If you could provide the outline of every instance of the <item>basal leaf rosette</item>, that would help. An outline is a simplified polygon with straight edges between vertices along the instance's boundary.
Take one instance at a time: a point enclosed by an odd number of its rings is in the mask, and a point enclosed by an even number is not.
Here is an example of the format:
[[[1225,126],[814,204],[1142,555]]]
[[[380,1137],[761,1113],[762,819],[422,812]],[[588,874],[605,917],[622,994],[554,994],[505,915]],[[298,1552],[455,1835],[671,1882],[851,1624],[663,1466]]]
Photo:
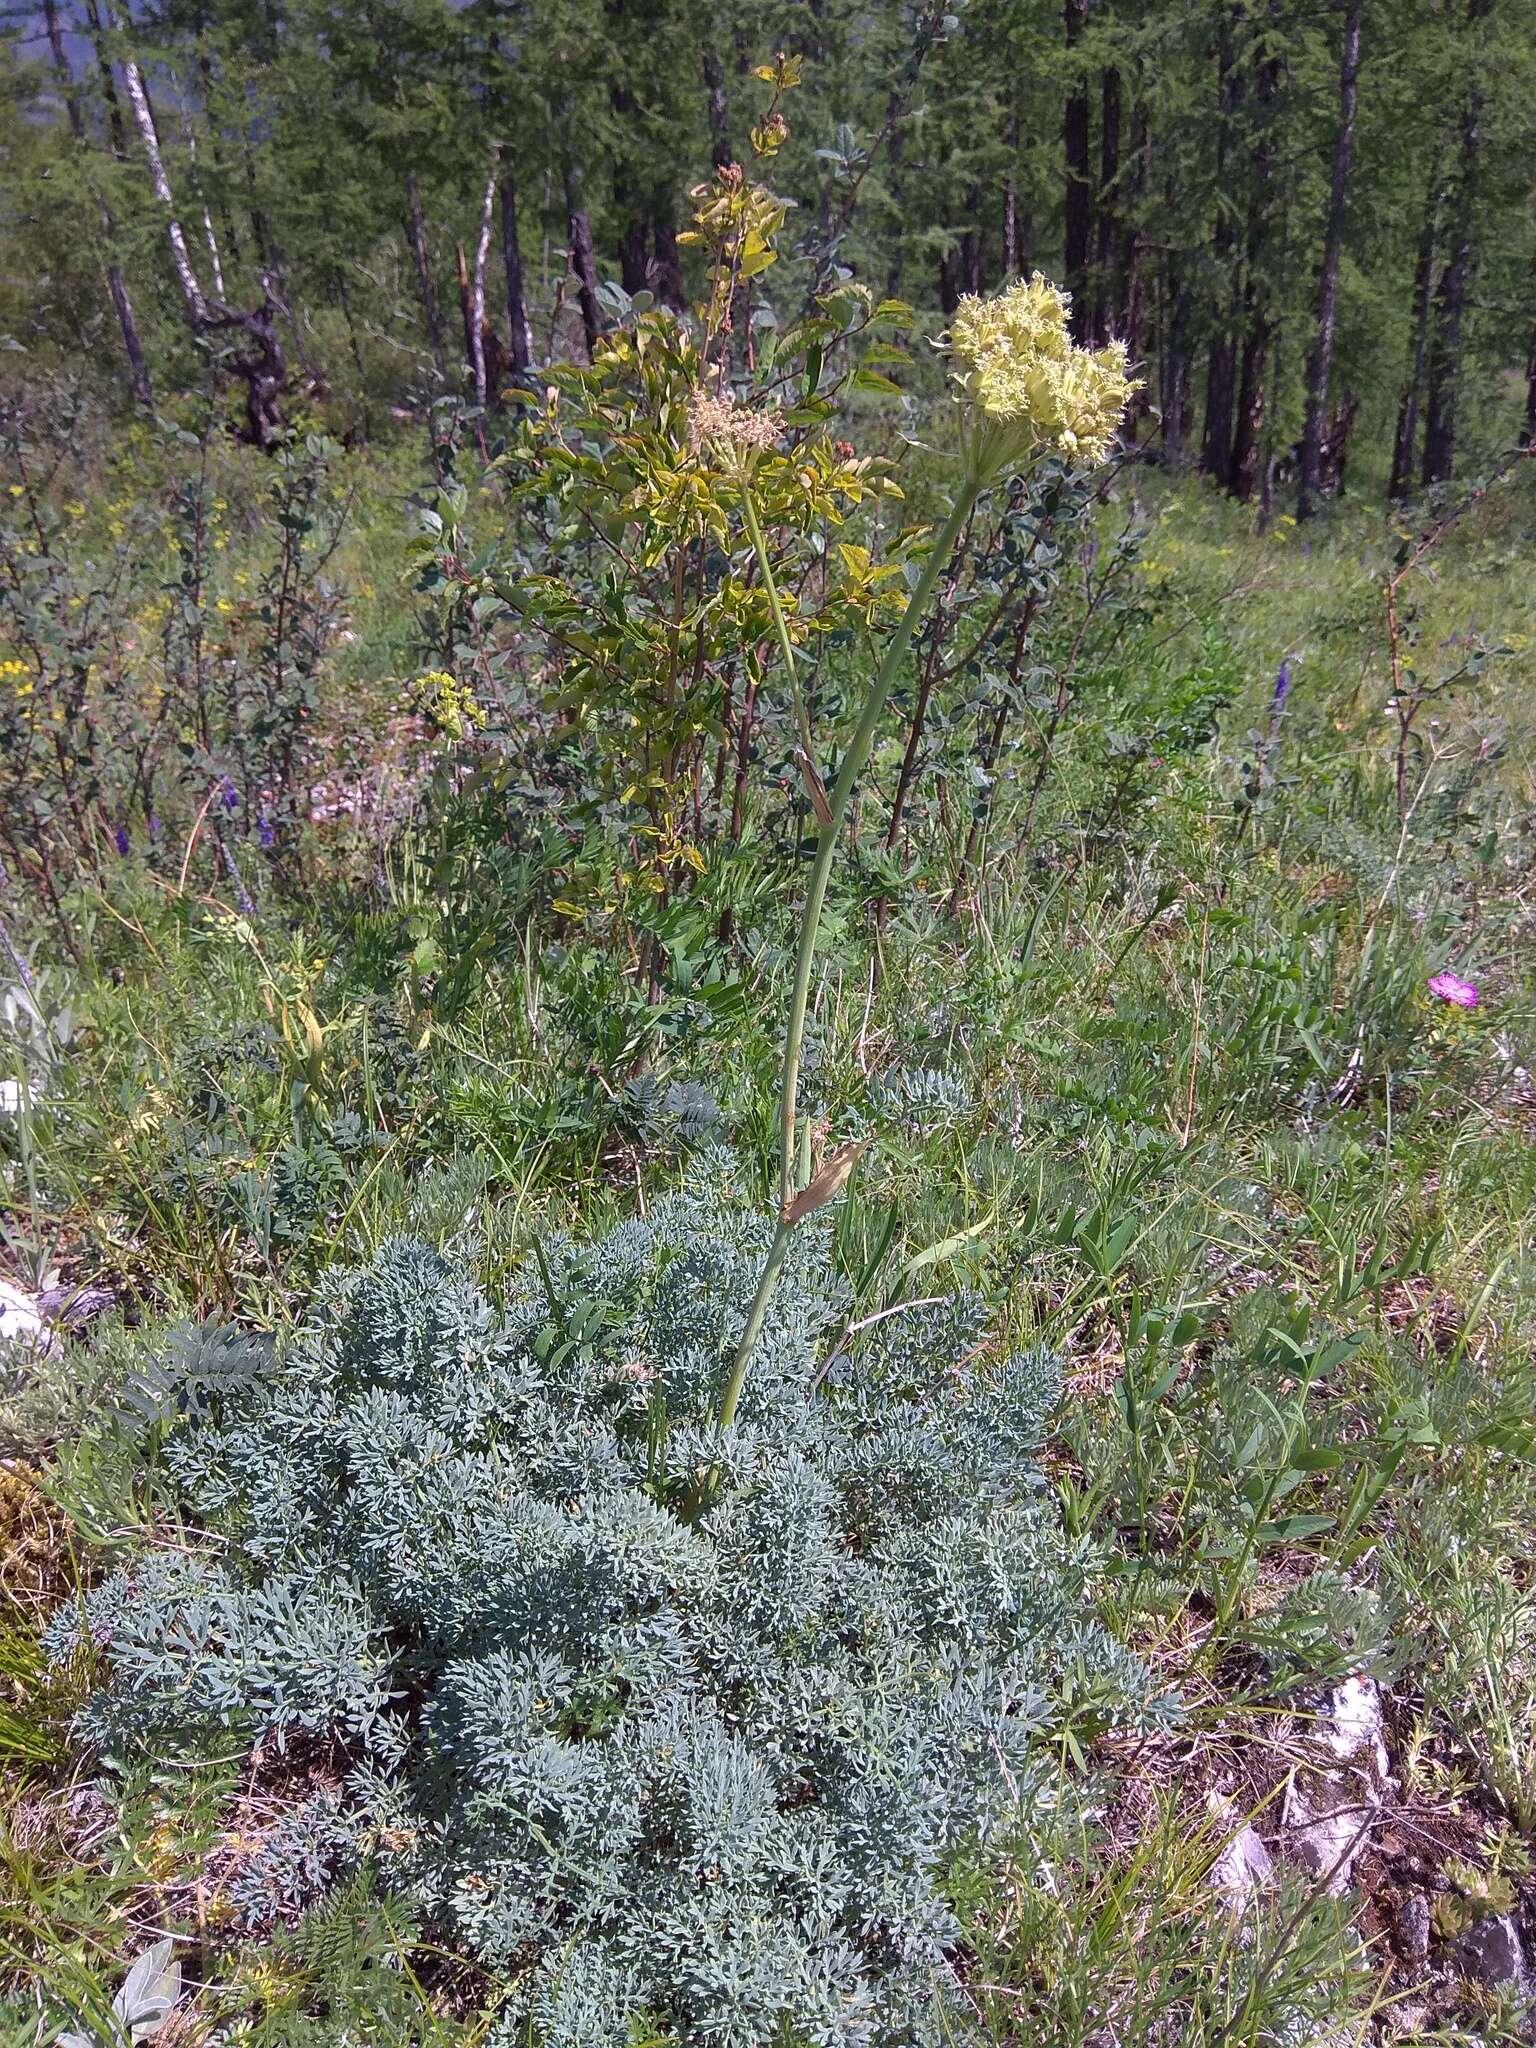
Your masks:
[[[1126,347],[1116,340],[1095,351],[1075,346],[1069,332],[1070,297],[1037,273],[993,298],[963,297],[952,322],[950,345],[962,408],[962,450],[968,475],[980,487],[1044,451],[1089,465],[1105,460],[1126,406],[1139,384],[1129,374]]]

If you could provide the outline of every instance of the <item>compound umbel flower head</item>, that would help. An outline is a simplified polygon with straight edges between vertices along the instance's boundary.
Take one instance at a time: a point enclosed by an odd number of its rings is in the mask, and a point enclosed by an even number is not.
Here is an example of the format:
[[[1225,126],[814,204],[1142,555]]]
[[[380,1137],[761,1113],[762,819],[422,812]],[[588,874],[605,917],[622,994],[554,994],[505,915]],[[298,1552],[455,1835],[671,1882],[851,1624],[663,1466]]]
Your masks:
[[[963,297],[953,320],[950,339],[955,378],[963,410],[962,443],[968,472],[976,483],[989,483],[1038,452],[1051,451],[1078,462],[1097,463],[1105,459],[1125,407],[1138,385],[1129,375],[1126,347],[1117,341],[1095,351],[1076,347],[1069,334],[1070,297],[1037,273],[993,298]]]

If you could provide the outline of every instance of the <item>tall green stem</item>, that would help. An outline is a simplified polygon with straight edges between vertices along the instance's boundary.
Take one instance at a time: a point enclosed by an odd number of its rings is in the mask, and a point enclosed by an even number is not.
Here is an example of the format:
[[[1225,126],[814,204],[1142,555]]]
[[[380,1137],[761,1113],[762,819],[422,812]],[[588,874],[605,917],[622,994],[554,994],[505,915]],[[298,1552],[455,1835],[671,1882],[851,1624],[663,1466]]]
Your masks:
[[[979,484],[967,479],[935,538],[901,619],[888,642],[830,796],[828,817],[820,832],[801,919],[794,983],[785,1046],[780,1097],[780,1223],[760,1276],[757,1290],[721,1400],[718,1420],[723,1428],[731,1425],[794,1225],[785,1218],[795,1194],[795,1141],[800,1060],[822,910],[836,848],[855,784],[868,759],[889,694],[937,583],[979,494]],[[760,544],[754,512],[747,522],[768,581],[766,558]]]
[[[749,479],[744,476],[742,480],[742,501],[745,520],[769,600],[780,650],[786,669],[801,743],[809,756],[811,741],[808,713],[800,690],[796,654],[788,632],[786,619],[761,527]]]

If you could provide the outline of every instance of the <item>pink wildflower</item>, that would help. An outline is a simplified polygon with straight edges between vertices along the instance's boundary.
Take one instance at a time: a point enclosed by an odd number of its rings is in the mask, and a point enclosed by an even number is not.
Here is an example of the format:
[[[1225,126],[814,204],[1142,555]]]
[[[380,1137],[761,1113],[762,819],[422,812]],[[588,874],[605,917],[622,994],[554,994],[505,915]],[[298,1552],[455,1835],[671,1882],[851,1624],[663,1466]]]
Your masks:
[[[1427,984],[1431,993],[1449,1003],[1465,1009],[1475,1009],[1479,1003],[1479,991],[1475,985],[1448,971],[1443,971],[1430,977]]]

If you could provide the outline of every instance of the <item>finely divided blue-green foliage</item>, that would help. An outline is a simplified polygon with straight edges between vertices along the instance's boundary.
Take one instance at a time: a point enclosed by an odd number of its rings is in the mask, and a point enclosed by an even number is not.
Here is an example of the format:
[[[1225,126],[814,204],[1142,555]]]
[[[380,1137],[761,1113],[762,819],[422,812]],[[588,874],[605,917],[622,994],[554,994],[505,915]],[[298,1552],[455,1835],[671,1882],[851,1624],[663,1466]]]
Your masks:
[[[1058,1383],[1053,1360],[1035,1351],[1000,1364],[976,1356],[979,1317],[964,1298],[890,1318],[825,1364],[848,1307],[817,1225],[797,1232],[735,1429],[722,1438],[707,1421],[772,1225],[732,1198],[724,1156],[705,1155],[690,1186],[592,1246],[556,1240],[523,1269],[504,1308],[422,1243],[397,1242],[370,1269],[330,1283],[280,1365],[249,1375],[191,1375],[163,1450],[187,1511],[232,1540],[205,1556],[146,1555],[87,1599],[84,1617],[111,1677],[90,1711],[103,1740],[156,1743],[186,1720],[234,1722],[279,1743],[307,1734],[339,1736],[356,1758],[347,1796],[385,1876],[511,1981],[502,2037],[580,2047],[625,2043],[632,2019],[697,2044],[894,2043],[951,2038],[964,2017],[945,1867],[1041,1817],[1055,1779],[1043,1740],[1069,1709],[1087,1727],[1156,1713],[1146,1675],[1085,1617],[1080,1571],[1043,1499],[1034,1457]],[[690,1527],[667,1504],[705,1458],[724,1471],[717,1504]]]

